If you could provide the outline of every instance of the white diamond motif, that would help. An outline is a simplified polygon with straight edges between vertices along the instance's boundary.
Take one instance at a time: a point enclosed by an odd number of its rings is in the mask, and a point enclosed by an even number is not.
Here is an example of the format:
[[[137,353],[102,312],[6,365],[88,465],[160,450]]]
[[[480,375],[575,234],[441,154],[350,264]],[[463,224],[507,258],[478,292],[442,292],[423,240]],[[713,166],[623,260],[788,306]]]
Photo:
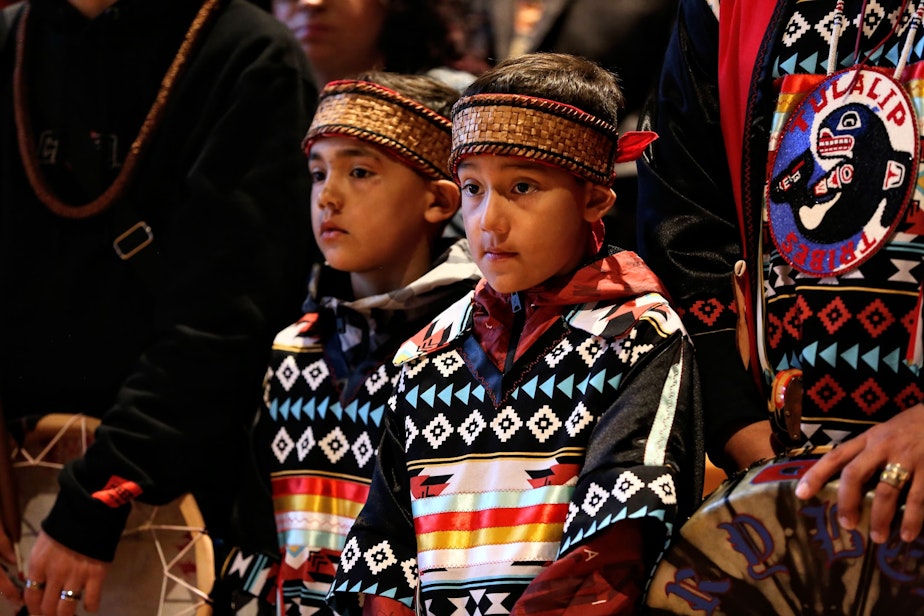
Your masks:
[[[557,417],[548,405],[544,405],[528,420],[527,425],[533,434],[541,444],[550,438],[562,425],[561,420]]]
[[[502,442],[507,442],[519,429],[524,424],[515,411],[511,406],[506,406],[492,421],[490,425]]]
[[[319,442],[321,449],[332,463],[337,463],[349,450],[349,443],[340,428],[338,426]]]

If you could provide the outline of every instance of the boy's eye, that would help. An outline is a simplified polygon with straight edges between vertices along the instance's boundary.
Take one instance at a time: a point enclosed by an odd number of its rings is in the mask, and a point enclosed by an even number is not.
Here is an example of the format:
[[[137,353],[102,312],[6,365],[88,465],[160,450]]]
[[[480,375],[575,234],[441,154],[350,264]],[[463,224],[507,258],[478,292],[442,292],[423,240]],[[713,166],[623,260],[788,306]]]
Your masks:
[[[351,175],[356,178],[361,179],[367,178],[372,176],[374,172],[364,168],[358,167],[351,170]]]
[[[527,182],[517,182],[513,188],[513,192],[520,194],[526,194],[530,192],[534,188],[531,184]]]
[[[310,170],[310,176],[312,182],[321,182],[325,179],[326,175],[323,171],[315,170]]]
[[[480,193],[480,188],[478,185],[471,183],[467,183],[462,185],[461,189],[462,193],[469,196],[474,196]]]

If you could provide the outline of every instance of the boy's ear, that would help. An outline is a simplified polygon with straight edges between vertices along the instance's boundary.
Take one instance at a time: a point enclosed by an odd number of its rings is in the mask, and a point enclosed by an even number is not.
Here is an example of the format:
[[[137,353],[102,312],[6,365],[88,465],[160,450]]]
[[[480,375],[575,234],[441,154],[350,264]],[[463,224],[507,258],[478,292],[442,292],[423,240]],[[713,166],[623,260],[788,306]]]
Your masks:
[[[441,223],[453,217],[459,209],[461,201],[461,194],[458,185],[449,180],[434,180],[430,182],[430,188],[434,197],[433,201],[424,213],[426,220],[431,223]]]
[[[602,219],[605,214],[613,207],[616,199],[616,195],[612,188],[594,183],[589,183],[587,204],[584,213],[585,220],[592,223]]]

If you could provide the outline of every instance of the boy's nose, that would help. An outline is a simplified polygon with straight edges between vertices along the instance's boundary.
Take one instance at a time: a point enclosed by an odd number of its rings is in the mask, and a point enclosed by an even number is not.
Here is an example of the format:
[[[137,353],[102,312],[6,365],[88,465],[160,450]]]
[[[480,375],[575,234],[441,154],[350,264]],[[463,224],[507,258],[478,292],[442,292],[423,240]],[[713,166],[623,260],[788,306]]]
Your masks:
[[[330,210],[333,212],[340,211],[343,206],[343,200],[339,190],[336,189],[335,183],[327,181],[318,193],[317,202],[317,206],[321,211]]]
[[[509,223],[506,211],[506,200],[493,191],[489,191],[485,196],[484,206],[480,220],[480,225],[482,230],[497,233],[505,232],[509,227]]]

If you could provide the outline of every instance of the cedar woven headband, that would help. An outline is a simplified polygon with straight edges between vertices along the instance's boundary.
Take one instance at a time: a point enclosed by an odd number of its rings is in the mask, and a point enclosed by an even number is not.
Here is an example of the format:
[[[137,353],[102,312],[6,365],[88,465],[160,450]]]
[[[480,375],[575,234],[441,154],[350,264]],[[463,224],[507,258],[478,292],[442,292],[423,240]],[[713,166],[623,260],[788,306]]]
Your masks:
[[[460,99],[454,106],[452,112],[452,150],[449,163],[450,171],[456,177],[458,163],[466,156],[478,154],[490,154],[530,158],[556,165],[596,184],[611,185],[614,179],[619,139],[615,126],[575,107],[546,99],[514,94],[478,94]]]
[[[319,105],[303,144],[307,153],[313,141],[322,136],[340,135],[361,139],[386,148],[428,177],[435,179],[451,179],[446,164],[449,155],[451,140],[451,122],[434,111],[392,90],[367,81],[343,80],[329,83],[321,92]]]

